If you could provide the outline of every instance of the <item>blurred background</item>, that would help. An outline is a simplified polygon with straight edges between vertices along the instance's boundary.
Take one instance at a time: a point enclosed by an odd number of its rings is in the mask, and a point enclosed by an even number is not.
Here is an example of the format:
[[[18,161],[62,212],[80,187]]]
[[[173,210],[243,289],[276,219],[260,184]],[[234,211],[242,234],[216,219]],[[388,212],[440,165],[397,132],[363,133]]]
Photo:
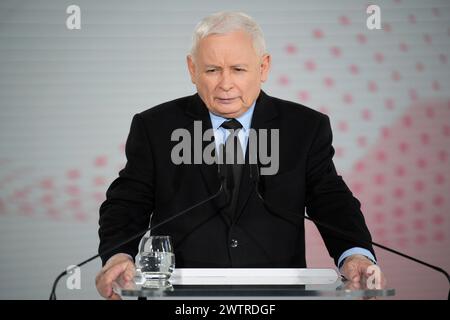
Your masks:
[[[107,189],[125,163],[124,146],[133,115],[160,103],[194,93],[185,63],[193,29],[200,19],[216,11],[229,10],[243,11],[254,17],[262,27],[274,63],[270,76],[263,89],[270,95],[304,104],[330,116],[334,132],[335,162],[339,172],[361,202],[367,223],[375,241],[395,248],[450,270],[450,66],[450,2],[444,0],[324,1],[279,0],[275,1],[125,1],[49,0],[33,1],[1,0],[0,5],[0,299],[48,299],[53,279],[68,266],[81,261],[97,252],[98,210]],[[447,299],[448,283],[442,275],[397,256],[376,250],[381,267],[387,275],[389,286],[397,289],[396,299]],[[93,279],[101,267],[100,259],[81,268],[81,290],[67,290],[64,278],[57,289],[57,297],[65,299],[98,299]],[[310,267],[334,267],[314,226],[307,222],[307,256]],[[381,10],[382,30],[369,30],[366,25],[368,4],[377,4]],[[66,8],[73,3],[81,8],[81,30],[68,30]]]

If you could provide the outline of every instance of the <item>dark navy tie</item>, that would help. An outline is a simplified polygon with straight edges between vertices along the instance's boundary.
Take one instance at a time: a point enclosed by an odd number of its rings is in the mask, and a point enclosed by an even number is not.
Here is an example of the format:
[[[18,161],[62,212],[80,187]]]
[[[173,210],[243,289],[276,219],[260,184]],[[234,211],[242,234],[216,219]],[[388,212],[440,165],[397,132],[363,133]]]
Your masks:
[[[234,219],[240,183],[244,161],[244,155],[238,136],[240,129],[242,129],[242,124],[235,119],[231,119],[222,123],[221,127],[225,128],[229,131],[229,135],[221,149],[221,154],[224,165],[227,166],[227,173],[228,177],[227,182],[227,186],[231,194],[231,200],[229,206],[225,210],[229,212],[230,216]]]

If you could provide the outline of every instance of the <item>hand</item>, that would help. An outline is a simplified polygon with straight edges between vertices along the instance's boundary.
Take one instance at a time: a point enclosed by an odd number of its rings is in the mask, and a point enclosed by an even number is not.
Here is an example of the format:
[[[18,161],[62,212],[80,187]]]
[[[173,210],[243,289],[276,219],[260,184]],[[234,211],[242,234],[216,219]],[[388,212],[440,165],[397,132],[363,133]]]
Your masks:
[[[378,267],[370,267],[375,265],[371,260],[366,257],[362,255],[355,254],[350,256],[346,258],[342,267],[341,270],[342,275],[348,280],[355,289],[359,289],[362,280],[366,279],[366,282],[371,276],[375,278],[375,283],[374,288],[379,289],[386,287],[386,280],[384,274],[380,271]],[[367,283],[367,287],[369,287],[369,283]]]
[[[107,262],[100,272],[96,275],[96,287],[101,296],[110,300],[121,300],[121,297],[113,291],[112,283],[116,280],[122,276],[125,281],[131,281],[135,274],[135,266],[132,258],[128,255],[120,253],[111,257]]]

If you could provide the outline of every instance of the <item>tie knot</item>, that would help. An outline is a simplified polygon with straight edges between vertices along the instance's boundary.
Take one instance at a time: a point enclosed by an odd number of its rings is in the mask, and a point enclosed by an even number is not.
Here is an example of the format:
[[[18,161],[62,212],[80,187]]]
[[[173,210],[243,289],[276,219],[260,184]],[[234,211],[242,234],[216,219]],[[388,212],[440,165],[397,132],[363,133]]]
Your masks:
[[[228,130],[235,130],[240,129],[243,127],[241,123],[237,120],[233,118],[223,122],[220,126]]]

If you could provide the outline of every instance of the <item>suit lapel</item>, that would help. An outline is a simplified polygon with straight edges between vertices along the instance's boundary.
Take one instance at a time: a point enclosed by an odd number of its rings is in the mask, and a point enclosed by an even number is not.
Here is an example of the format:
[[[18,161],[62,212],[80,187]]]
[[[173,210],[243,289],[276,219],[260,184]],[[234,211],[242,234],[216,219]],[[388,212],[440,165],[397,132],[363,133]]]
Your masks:
[[[251,124],[251,128],[257,131],[260,129],[272,129],[279,128],[279,122],[277,121],[278,111],[268,96],[261,90],[260,94],[256,102]],[[235,222],[237,221],[242,214],[244,208],[251,194],[254,190],[254,185],[250,178],[249,151],[249,145],[247,145],[246,154],[246,163],[243,169],[240,186],[238,199],[236,207]]]
[[[192,96],[191,102],[186,109],[186,114],[190,116],[194,120],[189,122],[186,128],[194,138],[194,121],[195,121],[202,121],[202,136],[205,131],[212,128],[211,120],[209,114],[207,107],[201,99],[198,94]],[[217,163],[209,164],[204,163],[203,158],[202,159],[201,164],[194,164],[200,171],[205,184],[210,195],[212,195],[217,192],[220,186],[220,183],[218,175],[218,167]],[[212,202],[216,205],[216,209],[222,212],[221,208],[225,206],[226,197],[223,194]],[[212,141],[202,141],[202,153],[209,144],[214,142],[214,137]],[[231,218],[226,214],[221,214],[227,224],[231,226]],[[194,155],[193,139],[192,141],[191,154]]]

